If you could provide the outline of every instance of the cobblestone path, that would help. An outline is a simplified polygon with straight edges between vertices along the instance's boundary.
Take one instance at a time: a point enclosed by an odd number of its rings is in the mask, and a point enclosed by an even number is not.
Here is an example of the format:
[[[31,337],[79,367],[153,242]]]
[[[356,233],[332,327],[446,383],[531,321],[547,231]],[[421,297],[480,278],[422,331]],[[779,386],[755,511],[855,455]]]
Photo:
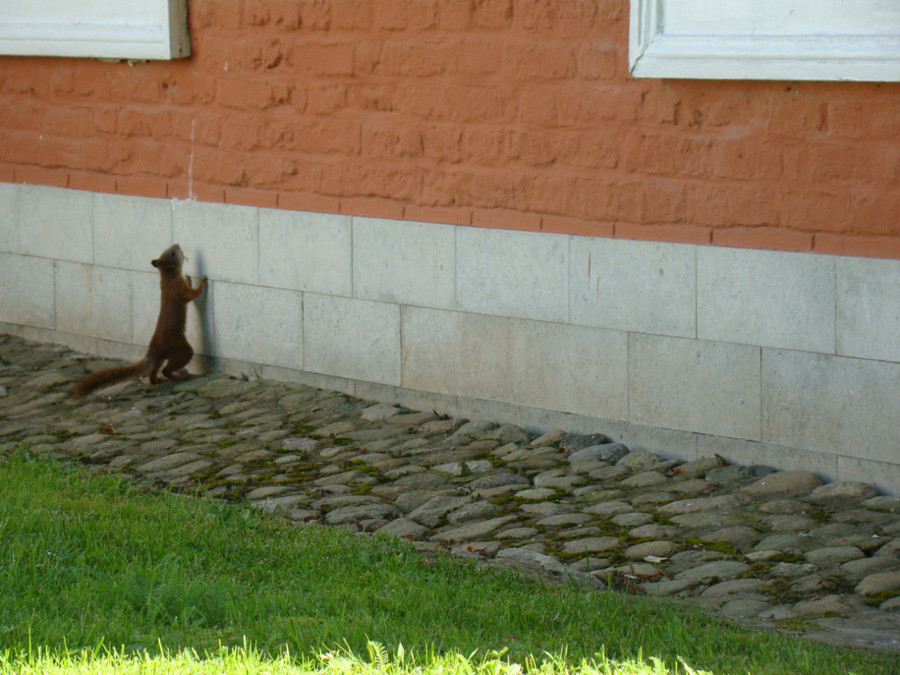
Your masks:
[[[836,644],[900,651],[900,497],[879,495],[869,484],[846,482],[824,484],[813,473],[729,464],[717,456],[683,462],[613,442],[601,434],[575,435],[558,429],[541,435],[491,421],[455,419],[360,400],[335,392],[300,385],[208,375],[155,387],[133,381],[79,401],[70,398],[71,386],[88,371],[111,364],[57,347],[0,334],[0,455],[24,443],[35,453],[79,461],[105,471],[117,471],[137,485],[205,493],[252,504],[300,523],[316,522],[403,537],[423,552],[446,549],[457,555],[526,566],[551,576],[572,576],[601,588],[612,586],[642,594],[680,598],[728,618]]]

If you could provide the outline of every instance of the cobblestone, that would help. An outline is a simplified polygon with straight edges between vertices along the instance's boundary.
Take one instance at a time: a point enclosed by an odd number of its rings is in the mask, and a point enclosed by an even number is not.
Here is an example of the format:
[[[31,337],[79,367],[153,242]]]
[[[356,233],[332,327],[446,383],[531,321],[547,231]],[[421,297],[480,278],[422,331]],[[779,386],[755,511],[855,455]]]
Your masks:
[[[717,455],[683,462],[619,443],[601,433],[581,435],[555,429],[542,434],[488,420],[453,419],[300,385],[208,375],[152,387],[136,381],[77,401],[67,393],[93,360],[60,348],[0,334],[0,455],[25,445],[32,453],[79,462],[96,471],[115,471],[136,485],[237,499],[302,524],[316,522],[402,537],[424,553],[440,548],[489,563],[522,565],[549,577],[572,577],[601,591],[609,586],[693,603],[730,620],[800,634],[832,644],[900,651],[900,497],[877,494],[871,486],[857,482],[825,483],[809,472],[731,465]]]

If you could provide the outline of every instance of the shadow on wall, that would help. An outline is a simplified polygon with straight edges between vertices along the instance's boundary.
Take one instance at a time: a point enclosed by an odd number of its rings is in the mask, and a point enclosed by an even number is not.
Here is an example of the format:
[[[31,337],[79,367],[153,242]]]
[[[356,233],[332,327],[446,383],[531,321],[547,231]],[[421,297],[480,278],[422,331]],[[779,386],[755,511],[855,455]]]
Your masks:
[[[201,345],[197,351],[205,358],[198,359],[198,362],[203,364],[203,369],[208,372],[216,371],[215,342],[212,329],[214,306],[211,292],[213,284],[209,283],[204,293],[194,301],[196,307],[201,339]],[[197,279],[208,276],[202,251],[198,251],[196,255],[197,263]],[[196,280],[192,278],[192,282],[196,284]]]

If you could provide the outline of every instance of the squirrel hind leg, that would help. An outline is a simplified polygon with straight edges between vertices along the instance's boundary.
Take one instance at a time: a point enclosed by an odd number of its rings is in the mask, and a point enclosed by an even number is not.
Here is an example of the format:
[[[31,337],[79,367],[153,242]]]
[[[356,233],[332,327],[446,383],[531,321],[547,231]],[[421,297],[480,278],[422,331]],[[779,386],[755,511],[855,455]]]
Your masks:
[[[157,361],[153,366],[149,374],[149,380],[151,384],[160,384],[163,380],[158,373],[162,363],[161,361]]]
[[[189,378],[191,374],[185,373],[179,373],[190,361],[193,356],[193,349],[189,344],[185,343],[178,351],[170,354],[165,367],[162,372],[166,378],[174,380],[181,380]]]

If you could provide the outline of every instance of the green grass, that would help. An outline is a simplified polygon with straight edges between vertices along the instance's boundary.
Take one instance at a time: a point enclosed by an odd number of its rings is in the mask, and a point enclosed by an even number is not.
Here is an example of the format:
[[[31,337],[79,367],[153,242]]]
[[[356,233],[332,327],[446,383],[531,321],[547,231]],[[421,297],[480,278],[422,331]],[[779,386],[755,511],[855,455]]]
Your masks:
[[[740,629],[674,603],[644,600],[615,592],[544,583],[510,570],[478,567],[444,555],[427,561],[401,539],[357,535],[345,528],[303,527],[218,501],[140,492],[113,476],[88,476],[76,466],[42,461],[20,452],[0,464],[0,671],[25,673],[190,672],[243,673],[269,672],[460,673],[503,675],[526,670],[551,673],[587,672],[645,675],[687,671],[680,663],[713,673],[796,674],[890,673],[893,661],[875,654],[834,649],[806,641]],[[186,658],[204,665],[177,665]]]

